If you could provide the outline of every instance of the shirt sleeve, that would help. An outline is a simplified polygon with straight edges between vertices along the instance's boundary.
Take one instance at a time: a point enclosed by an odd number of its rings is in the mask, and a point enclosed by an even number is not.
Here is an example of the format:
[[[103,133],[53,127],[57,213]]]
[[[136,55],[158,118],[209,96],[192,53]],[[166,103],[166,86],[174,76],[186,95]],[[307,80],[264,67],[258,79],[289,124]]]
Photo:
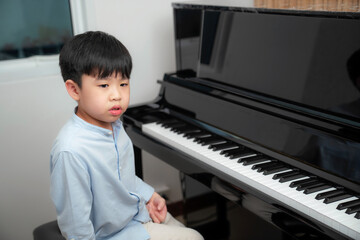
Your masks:
[[[137,189],[138,193],[142,196],[146,204],[150,199],[151,197],[154,192],[154,188],[149,185],[139,178],[140,177],[135,176],[137,185]]]
[[[56,208],[59,227],[62,233],[66,239],[83,240],[81,239],[91,240],[95,240],[94,228],[90,219],[92,202],[93,201],[90,183],[90,177],[85,165],[70,152],[62,152],[52,158],[51,177],[51,189],[50,194]]]

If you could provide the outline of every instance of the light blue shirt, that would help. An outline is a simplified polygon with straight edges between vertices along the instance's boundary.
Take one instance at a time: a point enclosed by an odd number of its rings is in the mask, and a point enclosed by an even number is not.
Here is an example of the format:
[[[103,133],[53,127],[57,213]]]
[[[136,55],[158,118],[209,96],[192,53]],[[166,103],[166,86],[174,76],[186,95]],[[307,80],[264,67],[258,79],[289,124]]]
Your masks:
[[[112,240],[146,239],[150,238],[142,224],[151,220],[145,205],[155,190],[145,183],[135,175],[134,156],[132,143],[125,131],[120,120],[112,124],[113,132],[109,130],[87,123],[74,113],[72,117],[61,130],[52,147],[50,161],[51,183],[51,197],[56,207],[58,223],[63,235],[68,239],[78,240],[82,239],[91,240],[95,239]]]

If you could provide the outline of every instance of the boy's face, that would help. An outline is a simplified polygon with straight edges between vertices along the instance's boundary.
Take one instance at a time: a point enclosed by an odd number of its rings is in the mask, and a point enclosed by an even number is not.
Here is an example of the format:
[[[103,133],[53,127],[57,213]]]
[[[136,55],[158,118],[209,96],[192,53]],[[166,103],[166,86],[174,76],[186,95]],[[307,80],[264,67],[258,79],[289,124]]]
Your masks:
[[[111,123],[117,120],[126,110],[129,104],[130,92],[129,79],[123,79],[121,74],[117,74],[113,73],[110,77],[104,79],[100,79],[94,76],[83,74],[82,77],[82,87],[78,89],[78,109],[76,114],[81,118],[87,122],[100,127],[112,130]]]

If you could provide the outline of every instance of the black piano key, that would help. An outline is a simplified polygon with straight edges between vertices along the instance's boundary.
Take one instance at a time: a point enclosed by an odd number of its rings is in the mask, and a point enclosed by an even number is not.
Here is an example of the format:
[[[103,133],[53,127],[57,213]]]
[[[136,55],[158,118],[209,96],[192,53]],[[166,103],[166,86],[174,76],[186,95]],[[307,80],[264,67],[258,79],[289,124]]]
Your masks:
[[[283,177],[282,176],[279,180],[280,183],[283,183],[294,180],[305,177],[307,175],[300,173],[296,174]]]
[[[275,164],[270,164],[262,167],[258,167],[257,170],[257,172],[261,173],[262,172],[266,170],[268,168],[275,166],[277,166],[278,163],[273,163]]]
[[[205,134],[194,137],[194,140],[192,141],[197,142],[201,141],[201,139],[205,139],[211,137],[213,137],[213,134],[212,136],[209,132],[208,134]]]
[[[321,182],[322,181],[313,181],[315,182],[310,182],[298,185],[296,189],[298,191],[302,191],[310,187],[320,186],[325,183]]]
[[[184,134],[184,138],[185,137],[188,139],[190,139],[201,136],[209,136],[211,135],[207,132],[205,131],[201,131],[199,132],[195,132]]]
[[[226,157],[230,155],[231,154],[243,151],[244,149],[244,147],[243,146],[239,146],[236,148],[224,150],[221,151],[220,154],[225,156]]]
[[[260,171],[265,168],[270,166],[274,166],[274,165],[278,164],[278,162],[274,160],[272,160],[269,162],[256,164],[252,166],[253,171],[254,170],[259,170],[260,168]]]
[[[225,143],[217,144],[213,144],[209,146],[209,149],[213,149],[211,150],[216,151],[227,149],[230,149],[238,147],[238,145],[232,142],[227,142]]]
[[[295,170],[294,170],[286,172],[276,174],[271,178],[275,180],[282,178],[280,177],[283,177],[295,175],[299,173],[299,170],[297,169]]]
[[[180,128],[189,127],[189,125],[188,125],[184,123],[185,124],[180,124],[180,126],[174,125],[176,126],[170,127],[170,131],[174,132],[178,132],[179,127]]]
[[[226,140],[222,138],[214,136],[211,137],[200,139],[201,140],[197,142],[199,143],[203,146],[216,143],[222,143],[226,142]]]
[[[238,160],[238,163],[243,163],[244,166],[252,165],[253,164],[260,163],[266,161],[270,160],[269,159],[268,157],[261,154],[258,155],[246,158],[242,158]]]
[[[193,141],[199,143],[199,144],[204,140],[214,137],[213,135],[209,133],[210,134],[196,137],[195,138]]]
[[[292,188],[296,187],[301,184],[311,182],[318,181],[316,177],[308,177],[310,178],[294,181],[295,182],[291,182],[289,186]]]
[[[267,175],[272,174],[274,173],[283,171],[289,169],[289,167],[285,165],[277,165],[279,166],[270,167],[264,170],[263,175]]]
[[[235,152],[231,154],[228,155],[229,158],[232,159],[243,157],[245,157],[249,155],[255,154],[256,153],[252,150],[248,149],[244,149],[243,151],[239,152]]]
[[[184,122],[172,122],[168,123],[163,123],[161,126],[167,129],[168,128],[178,127],[186,125]]]
[[[346,192],[342,189],[335,189],[337,190],[333,190],[326,192],[320,193],[316,195],[315,199],[320,200],[330,196],[336,195],[341,193],[345,193]]]
[[[327,204],[335,202],[341,200],[352,197],[353,195],[345,193],[341,194],[340,194],[327,197],[324,199],[324,203]]]
[[[198,128],[193,126],[188,125],[184,125],[186,126],[183,126],[172,128],[172,132],[173,131],[177,133],[181,133],[183,134],[193,132],[198,132],[202,131]]]
[[[358,205],[356,205],[348,208],[346,211],[347,214],[350,214],[360,211],[360,204]]]
[[[338,210],[342,210],[347,208],[350,207],[360,204],[360,199],[356,199],[358,200],[353,200],[348,202],[340,203],[337,207]]]
[[[305,194],[309,194],[323,190],[328,189],[332,187],[331,185],[327,184],[324,183],[324,184],[316,186],[306,188],[304,191]]]

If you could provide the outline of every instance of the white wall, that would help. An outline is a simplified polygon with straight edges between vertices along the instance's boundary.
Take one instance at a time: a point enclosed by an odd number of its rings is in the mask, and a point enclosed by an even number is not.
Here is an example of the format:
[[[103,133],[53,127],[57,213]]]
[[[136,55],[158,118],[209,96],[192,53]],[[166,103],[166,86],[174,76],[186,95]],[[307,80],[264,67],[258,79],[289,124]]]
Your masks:
[[[0,239],[9,240],[24,239],[32,239],[32,230],[41,223],[54,219],[54,209],[49,198],[49,153],[52,142],[61,126],[71,114],[70,110],[75,104],[68,98],[61,79],[58,75],[34,78],[23,81],[0,83],[0,108],[1,112],[0,121],[0,199]]]
[[[9,240],[32,240],[32,230],[37,226],[48,221],[55,219],[55,212],[49,196],[49,153],[52,142],[60,128],[70,116],[75,103],[68,97],[59,74],[27,77],[26,71],[21,74],[19,79],[4,79],[0,68],[0,239]],[[120,39],[128,48],[133,57],[134,67],[131,80],[132,95],[131,100],[132,105],[151,100],[157,96],[159,88],[155,81],[162,78],[164,72],[174,71],[175,67],[172,8],[169,0],[156,0],[152,1],[142,0],[135,1],[113,0],[86,0],[86,8],[91,10],[86,15],[93,30],[101,30],[106,31]],[[168,194],[171,200],[175,201],[180,199],[179,182],[173,178],[178,176],[177,171],[146,154],[145,178],[151,185],[160,185],[164,182],[168,183],[171,190]],[[152,176],[159,176],[158,172],[164,172],[168,173],[163,180]],[[158,169],[157,173],[153,173],[152,169]],[[165,180],[169,176],[171,180]]]

